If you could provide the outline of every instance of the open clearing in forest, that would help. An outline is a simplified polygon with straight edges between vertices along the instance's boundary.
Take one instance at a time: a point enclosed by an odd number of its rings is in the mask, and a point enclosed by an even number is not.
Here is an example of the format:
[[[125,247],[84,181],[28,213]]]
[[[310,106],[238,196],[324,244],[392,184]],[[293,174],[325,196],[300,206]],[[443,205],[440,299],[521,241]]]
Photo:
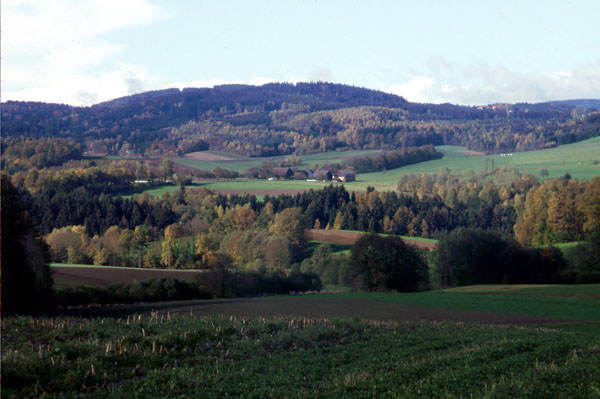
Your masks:
[[[364,232],[336,230],[310,229],[307,232],[308,239],[311,240],[337,244],[353,245],[355,241],[363,235],[368,233]],[[432,250],[436,248],[437,244],[436,240],[430,240],[418,238],[402,236],[403,241],[407,244],[416,248],[421,249]]]
[[[64,265],[62,266],[52,265],[51,270],[55,283],[56,288],[64,288],[73,287],[78,285],[105,286],[114,283],[125,285],[136,281],[140,282],[149,280],[153,278],[173,278],[188,281],[192,281],[202,271],[194,270],[168,270],[136,268],[80,265],[76,266],[72,265]]]

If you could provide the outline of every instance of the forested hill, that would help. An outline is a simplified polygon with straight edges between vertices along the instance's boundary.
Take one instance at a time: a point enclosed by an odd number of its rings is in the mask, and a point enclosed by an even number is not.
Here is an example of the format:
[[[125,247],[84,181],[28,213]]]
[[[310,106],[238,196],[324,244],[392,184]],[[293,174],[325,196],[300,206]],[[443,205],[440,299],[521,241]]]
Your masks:
[[[378,91],[344,85],[318,82],[292,84],[274,83],[261,86],[229,85],[198,89],[171,89],[142,93],[86,107],[30,102],[7,102],[2,104],[2,138],[45,137],[73,138],[86,149],[98,153],[138,153],[148,155],[171,155],[207,149],[223,150],[247,156],[262,156],[309,153],[339,149],[394,148],[408,145],[439,144],[465,145],[475,150],[490,152],[515,151],[549,147],[600,135],[600,116],[592,109],[580,108],[567,103],[521,104],[500,104],[478,107],[410,103],[401,97]]]
[[[570,106],[581,108],[585,109],[600,110],[600,99],[575,99],[571,100],[562,100],[552,101],[545,104],[564,104]]]

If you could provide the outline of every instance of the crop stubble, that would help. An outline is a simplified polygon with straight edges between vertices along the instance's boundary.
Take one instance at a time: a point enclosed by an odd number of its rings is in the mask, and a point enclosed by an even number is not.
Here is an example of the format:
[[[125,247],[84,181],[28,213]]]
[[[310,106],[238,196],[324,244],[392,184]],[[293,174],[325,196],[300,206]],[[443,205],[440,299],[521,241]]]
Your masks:
[[[434,307],[394,303],[363,298],[327,297],[304,295],[299,296],[183,301],[160,303],[152,303],[122,306],[96,307],[65,310],[65,314],[73,316],[94,317],[125,317],[129,315],[155,312],[191,314],[205,316],[266,317],[295,317],[315,319],[342,318],[358,318],[366,320],[399,322],[416,321],[450,321],[483,324],[538,324],[562,322],[570,322],[563,320],[521,315],[516,315],[488,312],[443,309]]]

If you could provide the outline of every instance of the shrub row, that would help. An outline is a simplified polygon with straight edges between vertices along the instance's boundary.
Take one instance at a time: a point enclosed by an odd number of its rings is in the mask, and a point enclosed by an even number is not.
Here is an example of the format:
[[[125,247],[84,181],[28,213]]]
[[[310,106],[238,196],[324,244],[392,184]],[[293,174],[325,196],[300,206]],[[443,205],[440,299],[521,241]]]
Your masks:
[[[561,250],[555,247],[531,248],[522,247],[515,240],[490,231],[457,229],[442,238],[438,246],[438,254],[436,276],[441,287],[446,287],[482,284],[520,283],[525,284],[576,284],[600,282],[600,244],[597,235],[591,235],[583,242],[568,252],[566,258]]]
[[[321,280],[317,274],[311,272],[303,273],[295,271],[286,276],[283,272],[276,271],[270,273],[248,272],[233,272],[225,270],[217,270],[204,273],[198,278],[197,282],[201,290],[210,293],[212,297],[244,297],[271,294],[286,294],[298,292],[315,291],[319,291],[323,288]]]
[[[129,304],[137,302],[171,301],[173,300],[206,299],[211,298],[210,294],[203,292],[197,284],[170,278],[164,278],[160,279],[153,279],[141,282],[136,282],[126,285],[112,284],[105,287],[92,287],[80,286],[72,288],[61,289],[56,291],[57,305],[64,308],[74,306],[101,305],[118,304]]]

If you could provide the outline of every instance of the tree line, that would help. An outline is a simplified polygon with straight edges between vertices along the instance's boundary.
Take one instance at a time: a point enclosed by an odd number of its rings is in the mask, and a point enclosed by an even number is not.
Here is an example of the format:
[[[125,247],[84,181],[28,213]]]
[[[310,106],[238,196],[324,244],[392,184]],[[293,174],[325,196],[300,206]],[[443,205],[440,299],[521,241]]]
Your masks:
[[[2,258],[13,264],[29,264],[29,270],[6,270],[7,278],[30,280],[32,275],[48,276],[46,261],[138,267],[204,269],[210,271],[231,270],[264,276],[282,273],[316,274],[325,283],[348,285],[367,290],[422,290],[428,287],[486,283],[517,283],[594,282],[600,279],[598,252],[600,184],[599,176],[586,183],[565,177],[540,182],[507,169],[495,172],[494,177],[473,175],[465,181],[444,172],[428,177],[406,177],[400,186],[415,185],[416,196],[370,190],[363,193],[349,193],[340,185],[293,195],[266,196],[263,202],[250,195],[221,195],[205,190],[181,190],[158,197],[144,195],[126,199],[63,185],[33,191],[13,187],[8,177],[3,176],[3,225],[18,233],[20,239],[13,243],[3,236],[3,245],[26,255],[25,262],[10,254]],[[433,270],[432,258],[406,248],[395,238],[368,236],[358,241],[348,255],[335,253],[325,245],[310,249],[305,232],[308,227],[363,230],[374,232],[407,231],[410,235],[435,236],[441,239]],[[566,258],[554,248],[535,248],[528,245],[550,243],[566,238],[583,240]],[[48,281],[42,277],[36,290],[47,293]],[[6,293],[17,297],[25,286]],[[37,235],[36,228],[42,229],[43,236]],[[69,192],[59,191],[66,186]]]
[[[55,138],[24,139],[20,138],[2,139],[2,170],[12,173],[19,171],[25,171],[35,168],[37,169],[61,165],[66,162],[72,160],[80,160],[83,156],[83,151],[82,146],[73,139]]]
[[[387,151],[380,154],[370,155],[357,157],[353,157],[344,161],[343,168],[350,168],[359,173],[365,173],[389,170],[435,159],[441,159],[444,155],[435,149],[433,145],[426,145],[419,147],[403,147],[399,150]]]

